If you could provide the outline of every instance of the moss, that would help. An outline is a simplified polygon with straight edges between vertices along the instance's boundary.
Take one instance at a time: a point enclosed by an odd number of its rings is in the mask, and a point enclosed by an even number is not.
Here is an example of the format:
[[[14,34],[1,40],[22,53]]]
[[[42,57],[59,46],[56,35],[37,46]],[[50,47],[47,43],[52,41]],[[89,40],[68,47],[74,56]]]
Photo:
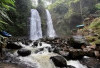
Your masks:
[[[99,29],[100,27],[100,18],[96,18],[96,20],[95,18],[91,24],[90,24],[89,28],[94,29]]]
[[[87,41],[92,42],[96,41],[98,38],[93,36],[87,36],[85,37]]]
[[[100,18],[96,18],[89,24],[91,25],[87,26],[87,29],[83,29],[84,31],[87,30],[92,30],[88,32],[91,34],[93,34],[93,36],[86,36],[86,40],[91,43],[98,44],[100,44]]]
[[[100,44],[100,40],[99,39],[93,42],[96,44]]]

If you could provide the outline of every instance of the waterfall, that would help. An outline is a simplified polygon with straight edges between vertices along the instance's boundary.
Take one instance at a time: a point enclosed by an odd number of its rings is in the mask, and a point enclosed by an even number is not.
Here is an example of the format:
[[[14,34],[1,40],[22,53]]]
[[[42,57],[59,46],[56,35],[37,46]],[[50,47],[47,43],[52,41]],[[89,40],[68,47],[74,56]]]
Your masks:
[[[37,39],[42,38],[42,34],[41,25],[41,21],[38,11],[35,9],[31,9],[31,14],[30,27],[30,40],[39,40]]]
[[[53,27],[51,15],[49,11],[47,10],[46,9],[47,19],[47,36],[50,37],[55,37],[56,35],[55,31]]]

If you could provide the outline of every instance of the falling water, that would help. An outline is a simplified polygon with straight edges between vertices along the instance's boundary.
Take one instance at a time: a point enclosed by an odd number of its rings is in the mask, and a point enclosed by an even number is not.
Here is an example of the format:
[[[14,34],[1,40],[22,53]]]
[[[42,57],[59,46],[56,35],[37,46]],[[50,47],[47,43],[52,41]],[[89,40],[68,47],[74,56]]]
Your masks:
[[[55,31],[53,27],[51,15],[49,11],[47,10],[46,9],[47,19],[47,36],[50,37],[55,37],[56,35]]]
[[[31,9],[31,14],[30,27],[30,40],[38,40],[36,39],[42,38],[42,34],[41,25],[41,21],[38,11],[35,9]]]

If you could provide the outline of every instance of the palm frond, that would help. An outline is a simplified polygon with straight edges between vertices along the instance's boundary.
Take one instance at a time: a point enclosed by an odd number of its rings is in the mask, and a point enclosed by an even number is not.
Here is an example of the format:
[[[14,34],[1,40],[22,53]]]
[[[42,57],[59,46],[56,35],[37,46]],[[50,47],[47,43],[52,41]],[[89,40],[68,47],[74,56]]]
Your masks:
[[[11,6],[7,5],[3,3],[2,2],[2,7],[3,7],[7,10],[13,9],[14,11],[15,9],[15,8]]]
[[[15,6],[14,3],[16,2],[13,0],[1,0],[2,3],[9,4]]]
[[[7,15],[5,11],[0,10],[0,12],[1,18],[2,18],[7,21],[7,20],[11,23],[13,23]]]

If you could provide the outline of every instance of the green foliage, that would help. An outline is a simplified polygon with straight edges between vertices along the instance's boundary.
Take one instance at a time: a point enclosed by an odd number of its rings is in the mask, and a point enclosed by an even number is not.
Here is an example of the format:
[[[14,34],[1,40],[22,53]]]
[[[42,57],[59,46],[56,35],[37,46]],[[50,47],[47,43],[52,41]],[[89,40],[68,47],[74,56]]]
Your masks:
[[[65,19],[69,19],[71,16],[72,15],[74,14],[73,9],[70,8],[67,13],[66,13],[64,17]]]
[[[95,18],[89,26],[89,29],[92,29],[92,35],[93,33],[97,36],[91,36],[88,38],[86,39],[90,42],[92,42],[96,44],[100,44],[100,18]]]
[[[7,11],[9,11],[11,9],[15,10],[14,7],[15,7],[14,2],[14,0],[1,0],[0,3],[0,30],[4,29],[5,25],[9,24],[13,23],[12,22],[7,13]]]
[[[95,20],[90,24],[89,28],[95,29],[98,28],[96,29],[100,28],[100,18],[95,18],[97,19],[93,19]]]
[[[15,3],[14,5],[15,0],[1,0],[0,3],[2,3],[15,6]]]
[[[73,2],[74,3],[81,1],[79,0],[67,0],[66,3],[66,4],[70,6]]]
[[[52,4],[47,8],[50,10],[54,9],[55,7],[62,3],[64,3],[65,0],[58,0],[54,3]]]
[[[32,7],[31,0],[17,0],[15,1],[16,9],[17,12],[15,12],[16,14],[12,16],[15,21],[15,23],[13,28],[15,27],[17,36],[24,36],[27,35],[28,29],[27,29],[27,24],[29,24],[30,10],[31,10],[31,8],[34,8]],[[13,12],[12,14],[14,14]],[[13,16],[15,16],[14,18]],[[17,28],[17,29],[16,28]],[[20,31],[20,32],[19,31]],[[14,33],[14,32],[13,33]],[[19,32],[19,33],[18,33]],[[15,35],[15,34],[14,35]]]
[[[59,14],[63,14],[67,13],[68,9],[68,6],[65,4],[62,3],[60,4],[54,8],[54,11]]]
[[[97,3],[95,6],[96,9],[99,10],[100,10],[100,3]]]

